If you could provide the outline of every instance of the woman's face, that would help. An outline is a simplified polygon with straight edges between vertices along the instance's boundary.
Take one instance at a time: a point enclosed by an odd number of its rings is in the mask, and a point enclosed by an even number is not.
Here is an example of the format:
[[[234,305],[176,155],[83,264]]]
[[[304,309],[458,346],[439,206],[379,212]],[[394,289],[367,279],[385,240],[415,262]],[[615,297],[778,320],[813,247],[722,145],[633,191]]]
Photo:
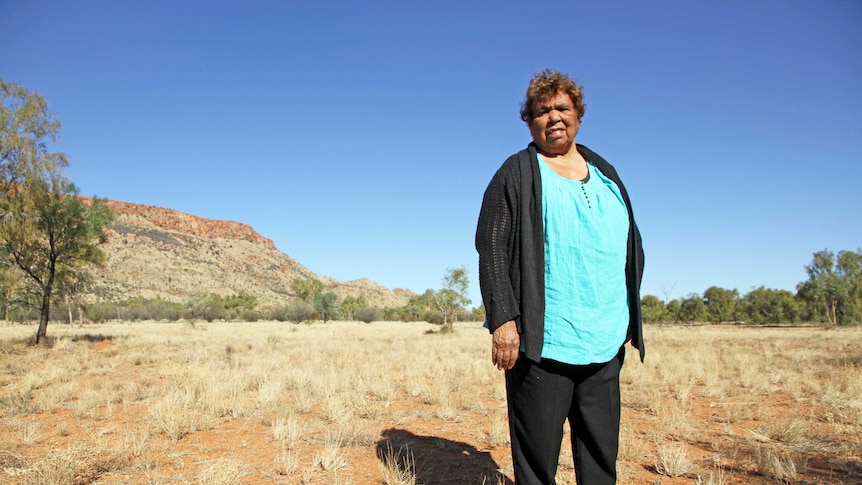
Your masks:
[[[569,95],[563,92],[559,92],[554,95],[534,105],[533,110],[533,119],[529,125],[530,131],[534,141],[542,153],[550,155],[563,155],[569,152],[575,142],[575,138],[579,129],[580,123],[573,103]]]

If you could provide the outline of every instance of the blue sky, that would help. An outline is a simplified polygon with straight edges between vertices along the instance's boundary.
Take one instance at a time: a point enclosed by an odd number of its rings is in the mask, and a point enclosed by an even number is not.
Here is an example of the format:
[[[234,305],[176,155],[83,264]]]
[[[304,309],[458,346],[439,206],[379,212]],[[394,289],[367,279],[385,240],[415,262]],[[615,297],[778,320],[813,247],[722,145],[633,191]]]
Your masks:
[[[530,77],[545,67],[567,72],[585,86],[587,108],[578,139],[615,164],[629,190],[647,254],[643,293],[673,299],[717,285],[745,293],[756,286],[794,290],[815,251],[862,248],[862,190],[862,2],[833,0],[552,2],[544,5],[520,1],[351,2],[227,1],[0,1],[4,32],[0,48],[0,77],[43,93],[64,126],[55,148],[71,156],[69,174],[83,194],[168,208],[200,216],[246,223],[314,272],[343,280],[367,277],[391,288],[437,289],[447,268],[464,265],[470,271],[472,304],[480,304],[473,237],[483,190],[502,161],[531,141],[517,113]]]

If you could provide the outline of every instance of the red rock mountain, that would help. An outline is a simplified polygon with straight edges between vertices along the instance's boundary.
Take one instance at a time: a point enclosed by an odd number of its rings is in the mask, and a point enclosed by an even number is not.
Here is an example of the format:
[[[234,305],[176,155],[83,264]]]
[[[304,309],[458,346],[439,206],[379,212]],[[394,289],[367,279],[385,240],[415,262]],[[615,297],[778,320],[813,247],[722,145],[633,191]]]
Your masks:
[[[296,298],[289,286],[297,278],[312,278],[321,281],[327,289],[342,298],[348,295],[363,296],[373,305],[396,307],[404,305],[414,293],[403,289],[390,290],[368,279],[344,282],[316,274],[276,248],[272,241],[255,232],[250,226],[237,222],[207,219],[169,209],[117,201],[108,201],[107,205],[118,215],[108,229],[108,242],[102,247],[107,259],[104,267],[95,270],[93,297],[100,300],[121,301],[134,297],[155,298],[181,302],[197,294],[212,293],[227,295],[243,292],[255,295],[261,305],[278,305],[287,303]]]

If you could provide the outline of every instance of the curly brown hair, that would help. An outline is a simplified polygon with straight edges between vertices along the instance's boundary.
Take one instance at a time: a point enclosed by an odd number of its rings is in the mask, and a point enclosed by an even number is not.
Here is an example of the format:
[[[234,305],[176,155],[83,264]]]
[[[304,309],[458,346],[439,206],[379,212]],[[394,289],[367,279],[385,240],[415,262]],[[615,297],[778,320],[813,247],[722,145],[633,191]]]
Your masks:
[[[569,95],[573,103],[579,120],[583,117],[586,106],[584,99],[582,87],[563,73],[549,69],[545,69],[535,74],[528,87],[525,98],[520,111],[521,119],[528,124],[533,120],[533,109],[536,103],[543,101],[559,92],[563,92]]]

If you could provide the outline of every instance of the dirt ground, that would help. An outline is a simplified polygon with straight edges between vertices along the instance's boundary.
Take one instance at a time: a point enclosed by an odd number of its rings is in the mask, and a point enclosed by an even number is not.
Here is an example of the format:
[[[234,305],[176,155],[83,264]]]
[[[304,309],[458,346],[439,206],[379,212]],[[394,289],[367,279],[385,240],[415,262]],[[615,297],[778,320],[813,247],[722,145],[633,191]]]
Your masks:
[[[422,324],[389,324],[385,332],[349,321],[336,334],[322,324],[299,327],[282,336],[290,324],[206,324],[207,331],[182,329],[153,337],[165,324],[134,324],[49,328],[54,347],[30,346],[20,325],[0,328],[0,483],[141,484],[199,483],[204,484],[513,484],[508,441],[504,427],[505,403],[501,389],[502,374],[487,369],[487,334],[468,326],[458,327],[454,336],[427,336],[432,327]],[[672,358],[696,330],[664,329],[647,339],[657,363],[641,365],[630,351],[623,377],[623,427],[618,483],[651,484],[862,484],[860,374],[862,331],[837,334],[820,343],[824,330],[808,329],[803,335],[776,330],[738,328],[731,336],[715,337],[722,352],[768,348],[763,359],[773,358],[773,371],[764,382],[745,375],[745,367],[727,373],[728,381],[714,382],[708,373],[677,375],[680,362]],[[234,404],[219,411],[201,401],[195,404],[177,401],[175,420],[191,415],[195,422],[174,434],[161,413],[170,418],[170,406],[160,407],[172,394],[183,395],[192,385],[190,370],[216,361],[229,372],[203,385],[213,387],[241,369],[263,368],[230,398]],[[285,382],[298,361],[312,361],[316,352],[325,355],[311,366],[328,375],[351,374],[351,390],[341,392],[349,402],[331,401],[314,394],[304,407],[301,386],[284,385],[271,400],[261,397],[267,387],[261,376],[279,376]],[[393,355],[392,387],[381,389],[369,383],[391,374],[373,374],[363,368],[363,359],[380,368],[383,347],[402,344],[401,337],[423,349]],[[371,353],[348,365],[352,347],[325,347],[322,343],[355,330]],[[276,423],[286,408],[301,431],[292,438],[276,435]],[[558,484],[575,483],[565,436]],[[463,376],[446,375],[446,363],[455,353],[473,356],[455,365],[473,369]],[[815,347],[811,357],[779,359],[782,344],[787,350],[807,345]],[[213,341],[207,360],[199,360],[185,346]],[[284,342],[302,343],[310,353],[292,356]],[[235,337],[239,328],[258,335],[247,340]],[[770,366],[769,360],[752,359],[751,366]],[[181,378],[171,373],[174,365],[184,365]],[[681,452],[685,457],[674,463],[670,451]],[[334,381],[326,386],[334,392],[344,384]],[[268,334],[248,325],[266,325]],[[234,336],[224,344],[220,333]]]

